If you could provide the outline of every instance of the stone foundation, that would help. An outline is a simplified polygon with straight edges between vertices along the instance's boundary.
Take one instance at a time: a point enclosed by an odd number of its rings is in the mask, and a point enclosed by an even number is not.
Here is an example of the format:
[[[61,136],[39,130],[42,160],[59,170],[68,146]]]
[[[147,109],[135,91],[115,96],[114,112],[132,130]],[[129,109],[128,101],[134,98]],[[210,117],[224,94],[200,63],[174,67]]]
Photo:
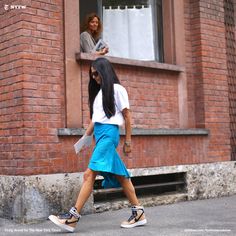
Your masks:
[[[56,174],[48,175],[26,176],[0,176],[0,217],[10,218],[17,222],[28,223],[47,219],[49,215],[54,213],[57,214],[63,212],[67,212],[70,207],[74,205],[82,182],[83,173],[72,173],[70,174]],[[82,214],[94,213],[93,206],[92,195],[84,207]]]
[[[0,217],[9,218],[21,223],[34,222],[47,219],[48,215],[54,213],[65,212],[75,203],[82,181],[83,173],[73,173],[69,174],[58,174],[48,175],[26,176],[0,176]],[[151,196],[144,199],[140,199],[143,205],[147,206],[173,203],[179,201],[212,198],[236,194],[236,162],[227,162],[213,163],[194,165],[187,165],[171,166],[130,170],[132,176],[157,175],[162,174],[186,172],[186,181],[187,191],[183,194],[179,194],[160,196]],[[86,214],[125,207],[129,205],[128,201],[118,201],[115,203],[94,204],[93,200],[93,196],[91,196],[83,209],[82,214]]]
[[[231,195],[236,194],[236,161],[229,161],[231,162],[226,162],[210,163],[194,165],[186,165],[170,166],[153,168],[139,169],[130,170],[133,176],[148,175],[155,175],[173,173],[186,172],[186,179],[188,200],[212,198]]]

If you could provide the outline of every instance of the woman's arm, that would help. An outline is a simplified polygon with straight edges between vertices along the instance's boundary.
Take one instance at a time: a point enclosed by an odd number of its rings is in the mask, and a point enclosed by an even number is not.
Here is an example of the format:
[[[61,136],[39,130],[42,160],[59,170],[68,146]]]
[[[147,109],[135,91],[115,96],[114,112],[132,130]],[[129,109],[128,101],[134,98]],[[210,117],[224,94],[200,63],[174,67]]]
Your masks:
[[[92,37],[87,31],[81,33],[80,38],[81,52],[90,53],[98,55],[104,55],[108,53],[109,52],[109,48],[108,47],[102,48],[102,49],[98,51],[94,51],[95,43],[95,42],[92,38]]]
[[[129,109],[125,108],[125,110],[124,108],[122,112],[125,122],[125,140],[123,148],[124,153],[130,153],[131,151],[131,114]]]
[[[91,38],[91,37],[88,32],[84,31],[86,32],[82,32],[80,36],[80,42],[81,52],[90,53],[92,53],[94,46],[94,44]]]
[[[92,135],[94,128],[94,124],[91,120],[90,123],[87,129],[86,130],[85,135],[90,136]]]

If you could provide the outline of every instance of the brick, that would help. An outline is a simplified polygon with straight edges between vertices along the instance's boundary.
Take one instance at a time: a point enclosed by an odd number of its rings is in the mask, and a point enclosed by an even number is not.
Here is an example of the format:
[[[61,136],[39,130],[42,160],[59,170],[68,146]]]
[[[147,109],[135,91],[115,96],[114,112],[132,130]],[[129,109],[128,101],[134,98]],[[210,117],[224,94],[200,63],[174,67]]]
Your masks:
[[[82,153],[77,158],[72,147],[78,137],[57,137],[57,128],[66,127],[66,111],[65,84],[69,81],[65,81],[63,23],[64,25],[63,0],[32,0],[27,2],[27,10],[17,14],[13,11],[4,18],[0,13],[0,48],[1,52],[0,65],[1,78],[0,83],[0,149],[1,153],[0,168],[0,174],[26,175],[84,171],[87,166],[92,149]],[[232,51],[227,48],[224,19],[223,1],[199,0],[184,1],[185,48],[186,54],[185,74],[187,78],[186,100],[188,108],[189,128],[204,127],[210,129],[210,136],[206,137],[161,137],[151,136],[133,137],[133,153],[124,158],[121,145],[118,150],[122,158],[129,168],[141,168],[170,165],[191,164],[230,160],[230,133],[228,68],[235,66],[227,64],[227,55]],[[180,75],[172,72],[131,66],[114,65],[122,84],[127,88],[129,94],[134,127],[151,129],[162,128],[179,128],[179,87]],[[81,82],[82,112],[83,127],[87,127],[89,120],[88,97],[87,89],[89,80],[88,73],[90,61],[82,61],[77,65],[80,69]]]

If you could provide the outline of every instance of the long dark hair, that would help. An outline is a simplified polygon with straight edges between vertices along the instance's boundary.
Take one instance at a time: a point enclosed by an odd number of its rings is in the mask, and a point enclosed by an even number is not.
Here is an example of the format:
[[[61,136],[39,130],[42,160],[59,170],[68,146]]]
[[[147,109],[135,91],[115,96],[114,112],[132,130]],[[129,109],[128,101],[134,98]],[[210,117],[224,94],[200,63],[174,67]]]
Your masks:
[[[95,13],[91,13],[87,15],[86,15],[85,19],[81,28],[81,32],[88,31],[89,31],[89,23],[96,17],[98,20],[98,27],[97,31],[92,33],[93,32],[90,32],[92,36],[95,40],[96,42],[99,39],[103,28],[102,23],[99,16]]]
[[[107,118],[111,118],[115,114],[115,110],[114,89],[114,84],[120,84],[120,82],[111,63],[105,58],[97,58],[96,60],[92,62],[89,73],[90,79],[88,87],[89,96],[90,118],[92,118],[93,110],[93,104],[96,96],[101,88],[102,90],[102,95],[103,109],[107,117]],[[93,67],[98,73],[101,78],[101,84],[99,85],[92,77],[91,71],[91,67]]]

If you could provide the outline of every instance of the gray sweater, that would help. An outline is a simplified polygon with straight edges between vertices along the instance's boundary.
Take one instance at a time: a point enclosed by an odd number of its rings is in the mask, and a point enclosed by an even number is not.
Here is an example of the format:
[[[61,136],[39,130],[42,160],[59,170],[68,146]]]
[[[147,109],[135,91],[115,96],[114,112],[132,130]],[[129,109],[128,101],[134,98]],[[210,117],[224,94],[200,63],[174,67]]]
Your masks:
[[[90,53],[94,51],[94,48],[96,44],[96,42],[92,36],[86,31],[85,31],[81,33],[80,38],[80,42],[81,52]]]

